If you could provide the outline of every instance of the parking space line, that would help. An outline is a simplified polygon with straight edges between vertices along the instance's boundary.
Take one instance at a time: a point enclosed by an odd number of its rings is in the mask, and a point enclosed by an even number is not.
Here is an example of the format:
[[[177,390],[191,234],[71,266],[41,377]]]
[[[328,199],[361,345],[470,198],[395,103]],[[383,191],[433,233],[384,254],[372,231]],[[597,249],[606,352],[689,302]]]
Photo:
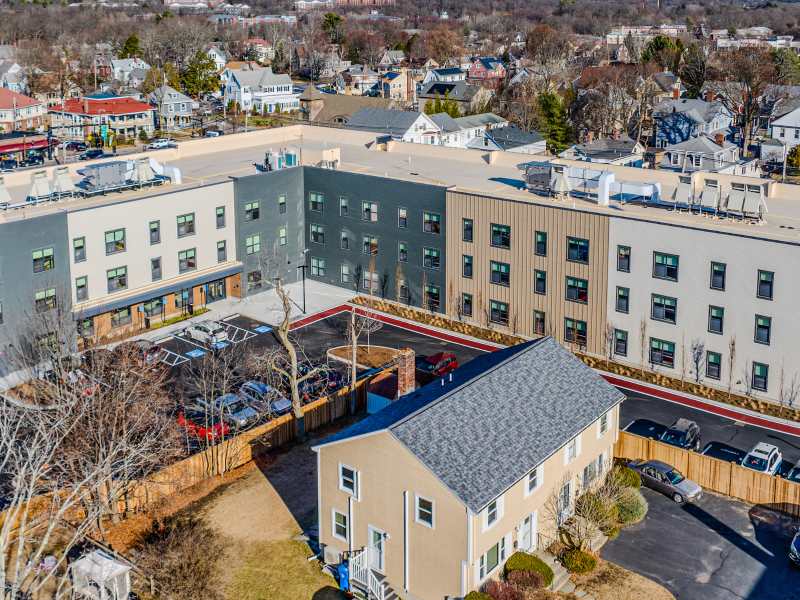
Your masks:
[[[184,362],[188,362],[190,360],[185,357],[162,347],[162,351],[166,353],[165,357],[160,360],[165,363],[172,367],[176,366]]]
[[[185,336],[179,335],[175,335],[174,337],[179,340],[184,341],[204,350],[206,349],[206,346],[196,342],[192,340]]]
[[[237,344],[245,341],[254,337],[258,334],[248,330],[226,322],[222,321],[226,326],[226,332],[228,336],[228,341],[232,343]],[[242,336],[241,339],[236,339],[240,332]],[[233,335],[231,335],[230,330],[231,328],[234,329]]]

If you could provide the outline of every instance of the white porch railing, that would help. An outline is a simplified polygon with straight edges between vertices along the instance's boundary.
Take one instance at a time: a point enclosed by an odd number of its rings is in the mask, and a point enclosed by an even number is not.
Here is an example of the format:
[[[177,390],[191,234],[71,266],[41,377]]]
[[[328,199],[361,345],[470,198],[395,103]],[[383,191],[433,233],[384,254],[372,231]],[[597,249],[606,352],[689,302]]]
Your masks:
[[[368,553],[366,548],[352,555],[349,559],[349,573],[350,579],[363,585],[375,596],[377,600],[385,600],[386,594],[386,588],[383,582],[380,581],[368,565]]]

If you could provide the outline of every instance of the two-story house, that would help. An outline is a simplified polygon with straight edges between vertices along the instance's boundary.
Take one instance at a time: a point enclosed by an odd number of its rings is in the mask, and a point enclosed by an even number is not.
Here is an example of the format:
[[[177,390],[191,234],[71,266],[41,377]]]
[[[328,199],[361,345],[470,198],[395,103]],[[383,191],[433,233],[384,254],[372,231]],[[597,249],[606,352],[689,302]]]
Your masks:
[[[230,78],[225,87],[225,103],[232,102],[239,105],[243,110],[253,110],[259,113],[275,113],[279,107],[284,112],[299,109],[298,94],[294,92],[291,77],[286,74],[275,74],[270,67],[262,69],[251,71],[233,71]]]
[[[0,88],[0,132],[23,131],[42,128],[45,111],[43,102],[23,95],[6,88]]]
[[[379,79],[379,73],[366,66],[359,64],[354,64],[338,75],[336,79],[337,84],[337,92],[352,95],[363,95],[371,88],[377,84]]]
[[[504,563],[516,551],[531,552],[544,549],[560,524],[571,514],[576,497],[603,473],[612,459],[622,394],[550,336],[477,357],[441,380],[401,397],[381,410],[316,446],[317,459],[319,540],[327,563],[349,562],[350,581],[380,597],[397,596],[425,600],[462,597],[502,573]],[[551,496],[559,504],[555,512],[546,509]]]
[[[151,106],[128,97],[93,97],[85,96],[68,100],[50,109],[51,122],[60,139],[82,141],[87,141],[89,136],[98,136],[102,131],[102,127],[106,126],[106,132],[117,135],[117,141],[139,137],[143,131],[151,138],[155,127],[154,116],[156,109]]]
[[[717,133],[715,139],[704,134],[680,143],[667,146],[660,164],[660,169],[682,172],[693,172],[698,171],[755,177],[761,177],[761,171],[755,159],[744,159],[739,156],[739,147],[724,139],[723,133]]]
[[[243,43],[244,53],[245,57],[249,54],[251,46],[253,48],[256,56],[256,60],[262,63],[273,58],[274,54],[274,51],[271,44],[260,38],[252,38],[247,40]]]
[[[409,111],[382,109],[362,106],[353,115],[343,127],[343,129],[359,131],[367,131],[388,136],[392,139],[413,143],[420,143],[424,144],[458,146],[458,139],[460,128],[450,116],[444,113],[429,115]]]
[[[128,84],[130,79],[131,73],[135,69],[151,69],[150,65],[143,60],[137,57],[125,58],[115,59],[111,61],[111,75],[114,79],[123,84]]]
[[[224,96],[225,95],[226,85],[231,78],[233,73],[239,71],[257,71],[263,68],[256,61],[230,61],[222,68],[217,71],[217,77],[219,82],[221,93]]]
[[[393,66],[405,59],[405,53],[401,50],[385,50],[377,66],[377,70],[380,72],[384,72],[388,70]]]
[[[667,99],[661,102],[653,111],[653,139],[651,145],[660,148],[686,141],[703,133],[714,138],[717,133],[722,133],[726,139],[730,136],[733,114],[722,102],[717,100],[709,102],[701,99],[678,98],[680,99]]]
[[[468,85],[467,81],[445,82],[432,81],[422,87],[418,95],[418,111],[423,112],[428,101],[434,104],[437,97],[444,99],[449,92],[449,98],[457,100],[462,115],[469,111],[472,115],[481,112],[492,97],[492,92],[488,89],[481,86]]]
[[[486,88],[493,89],[498,87],[508,76],[508,71],[506,66],[502,60],[498,58],[478,58],[470,67],[468,71],[467,80],[471,85],[479,85]]]
[[[184,94],[169,86],[165,85],[151,92],[148,97],[148,101],[150,105],[156,107],[156,117],[160,129],[171,128],[184,128],[191,125],[193,112],[192,107],[193,100]]]
[[[465,72],[458,68],[454,67],[433,69],[428,71],[422,81],[423,85],[433,81],[439,81],[448,82],[461,81],[465,80],[466,76]]]
[[[770,124],[770,135],[773,140],[778,140],[790,149],[800,144],[800,107],[786,114],[785,114]]]
[[[27,80],[26,72],[21,65],[11,60],[0,62],[0,87],[10,90],[17,93],[21,93],[25,91]]]
[[[413,80],[409,74],[404,74],[390,71],[380,75],[377,83],[373,86],[372,91],[381,97],[404,101],[413,102],[416,96],[416,87]]]

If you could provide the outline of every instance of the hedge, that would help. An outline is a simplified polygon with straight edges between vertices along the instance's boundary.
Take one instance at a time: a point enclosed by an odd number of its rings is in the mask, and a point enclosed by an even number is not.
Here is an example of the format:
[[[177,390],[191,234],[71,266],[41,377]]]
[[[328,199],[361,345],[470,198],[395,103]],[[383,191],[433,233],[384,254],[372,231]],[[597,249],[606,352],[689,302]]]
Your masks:
[[[562,563],[566,569],[575,574],[583,574],[591,572],[597,567],[597,559],[590,554],[579,549],[575,548],[566,552],[562,558]]]
[[[611,476],[618,479],[620,484],[625,487],[632,488],[639,490],[641,486],[641,477],[637,472],[627,466],[617,465],[612,469]]]
[[[506,574],[516,570],[525,571],[533,571],[539,573],[544,579],[545,587],[550,586],[554,578],[554,574],[551,568],[539,558],[533,555],[522,552],[517,552],[510,557],[506,563],[505,568]]]
[[[618,518],[618,507],[610,502],[604,503],[596,493],[586,493],[578,498],[576,502],[576,513],[585,517],[596,519],[600,517],[600,522],[616,522]]]
[[[615,525],[611,525],[611,526],[604,528],[602,532],[606,537],[610,539],[614,537],[619,534],[619,528]]]
[[[639,490],[630,488],[622,490],[617,503],[619,511],[618,522],[622,524],[629,524],[636,523],[642,520],[648,511],[648,504],[646,500]]]

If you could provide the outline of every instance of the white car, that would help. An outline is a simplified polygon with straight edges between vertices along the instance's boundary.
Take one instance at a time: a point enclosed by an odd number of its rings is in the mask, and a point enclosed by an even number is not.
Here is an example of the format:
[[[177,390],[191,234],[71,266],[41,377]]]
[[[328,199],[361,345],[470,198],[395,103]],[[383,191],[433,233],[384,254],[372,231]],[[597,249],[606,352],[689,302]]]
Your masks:
[[[782,462],[782,455],[780,451],[776,446],[761,442],[754,446],[748,454],[744,458],[742,462],[742,466],[749,469],[771,475],[775,475],[778,471]]]
[[[165,149],[170,147],[170,142],[166,139],[161,138],[154,141],[149,144],[149,149],[155,150],[156,149]]]
[[[228,340],[227,332],[222,323],[211,321],[205,321],[205,322],[189,327],[184,330],[184,336],[190,339],[206,344],[211,345],[226,341]]]

